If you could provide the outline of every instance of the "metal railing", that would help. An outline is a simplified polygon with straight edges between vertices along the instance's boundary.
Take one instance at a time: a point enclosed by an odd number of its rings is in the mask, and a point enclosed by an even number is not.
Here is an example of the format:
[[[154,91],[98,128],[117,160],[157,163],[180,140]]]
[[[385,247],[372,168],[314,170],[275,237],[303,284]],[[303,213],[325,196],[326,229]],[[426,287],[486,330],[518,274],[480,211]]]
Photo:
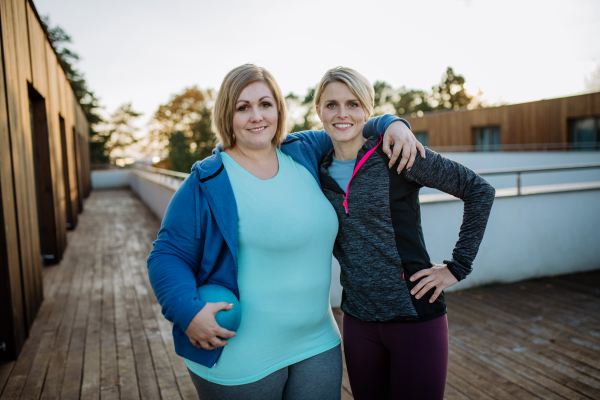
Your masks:
[[[600,163],[585,163],[583,164],[572,164],[548,166],[523,167],[519,168],[509,168],[482,170],[474,171],[481,176],[516,174],[516,179],[517,195],[522,195],[521,175],[523,174],[578,170],[600,168]],[[177,189],[180,185],[190,174],[140,165],[131,165],[130,168],[138,171],[152,181]]]
[[[184,173],[141,165],[133,164],[129,167],[136,171],[143,176],[149,180],[176,190],[181,184],[189,175],[188,173]]]
[[[533,167],[512,168],[474,171],[480,175],[497,175],[516,174],[517,178],[517,195],[522,195],[521,186],[521,174],[530,173],[555,172],[558,171],[566,171],[584,169],[600,168],[600,163],[586,163],[584,164],[573,164],[549,166]]]
[[[431,149],[439,153],[458,152],[489,152],[512,151],[518,152],[525,151],[596,151],[600,150],[600,142],[582,142],[578,143],[536,143],[514,144],[479,145],[438,146],[427,146]]]

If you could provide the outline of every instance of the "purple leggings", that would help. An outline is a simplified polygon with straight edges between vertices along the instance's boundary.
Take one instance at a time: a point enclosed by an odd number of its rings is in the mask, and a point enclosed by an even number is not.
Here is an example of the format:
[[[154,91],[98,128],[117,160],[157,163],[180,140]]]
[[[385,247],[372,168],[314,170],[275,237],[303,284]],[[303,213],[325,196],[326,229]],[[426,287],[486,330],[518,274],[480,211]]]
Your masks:
[[[397,399],[442,400],[444,395],[448,361],[448,328],[446,315],[428,321],[416,323],[387,323],[365,322],[344,313],[343,320],[343,337],[344,351],[351,388],[356,400],[370,399]]]

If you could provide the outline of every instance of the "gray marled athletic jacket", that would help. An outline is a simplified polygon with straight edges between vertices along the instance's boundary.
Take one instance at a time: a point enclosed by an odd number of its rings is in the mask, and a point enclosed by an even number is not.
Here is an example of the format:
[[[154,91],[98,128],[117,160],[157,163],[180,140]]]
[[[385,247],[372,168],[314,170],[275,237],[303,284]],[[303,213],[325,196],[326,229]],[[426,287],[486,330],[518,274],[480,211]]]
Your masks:
[[[464,200],[464,214],[458,240],[452,254],[452,260],[443,261],[458,280],[464,279],[469,273],[483,236],[495,194],[494,188],[471,170],[428,149],[425,160],[418,155],[411,171],[404,169],[401,174],[387,167],[389,160],[380,145],[361,167],[350,183],[348,199],[348,215],[343,205],[345,192],[329,174],[328,169],[332,162],[333,150],[323,158],[319,173],[323,192],[335,209],[339,220],[339,230],[333,252],[341,266],[341,283],[344,289],[342,299],[342,311],[364,321],[415,322],[430,320],[446,313],[443,293],[433,303],[429,303],[433,288],[419,300],[409,292],[418,282],[410,282],[409,277],[418,271],[432,266],[425,246],[420,217],[419,191],[422,186],[433,187]],[[380,137],[371,137],[358,153],[357,160],[378,144]]]

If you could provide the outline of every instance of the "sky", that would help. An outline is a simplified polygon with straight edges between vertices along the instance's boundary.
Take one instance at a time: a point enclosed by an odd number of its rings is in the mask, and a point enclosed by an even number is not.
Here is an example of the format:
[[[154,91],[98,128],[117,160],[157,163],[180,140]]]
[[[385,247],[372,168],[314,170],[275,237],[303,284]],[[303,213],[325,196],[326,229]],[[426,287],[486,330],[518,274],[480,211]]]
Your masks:
[[[327,69],[340,65],[354,68],[372,81],[384,80],[393,86],[428,90],[439,82],[448,65],[466,78],[466,88],[473,93],[480,89],[489,103],[517,103],[579,94],[585,91],[585,81],[600,65],[600,0],[543,1],[533,0],[400,0],[338,1],[316,0],[291,1],[123,0],[34,0],[38,13],[50,16],[52,26],[59,25],[74,38],[70,48],[82,57],[76,67],[84,73],[89,87],[99,97],[106,116],[125,103],[131,102],[134,109],[145,113],[138,123],[144,133],[147,122],[161,104],[167,103],[171,96],[191,86],[218,89],[225,74],[238,65],[251,62],[266,68],[275,76],[284,94],[291,92],[301,95],[317,83]]]

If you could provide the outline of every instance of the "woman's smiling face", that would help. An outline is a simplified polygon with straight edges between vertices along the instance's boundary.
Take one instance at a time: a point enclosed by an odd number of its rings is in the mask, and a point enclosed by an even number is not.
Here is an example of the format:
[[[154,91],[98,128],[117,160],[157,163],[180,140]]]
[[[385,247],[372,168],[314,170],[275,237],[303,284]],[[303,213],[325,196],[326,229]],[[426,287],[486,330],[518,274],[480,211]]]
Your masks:
[[[248,148],[258,148],[270,146],[272,140],[276,133],[278,121],[278,112],[274,97],[268,86],[264,82],[258,81],[250,84],[243,89],[235,105],[236,109],[233,118],[233,129],[236,139],[236,145]]]
[[[333,141],[342,142],[350,141],[354,139],[358,136],[362,137],[362,133],[366,118],[366,114],[358,98],[353,94],[345,83],[339,82],[331,82],[325,87],[321,96],[320,102],[317,106],[317,112],[323,124],[325,130]]]

